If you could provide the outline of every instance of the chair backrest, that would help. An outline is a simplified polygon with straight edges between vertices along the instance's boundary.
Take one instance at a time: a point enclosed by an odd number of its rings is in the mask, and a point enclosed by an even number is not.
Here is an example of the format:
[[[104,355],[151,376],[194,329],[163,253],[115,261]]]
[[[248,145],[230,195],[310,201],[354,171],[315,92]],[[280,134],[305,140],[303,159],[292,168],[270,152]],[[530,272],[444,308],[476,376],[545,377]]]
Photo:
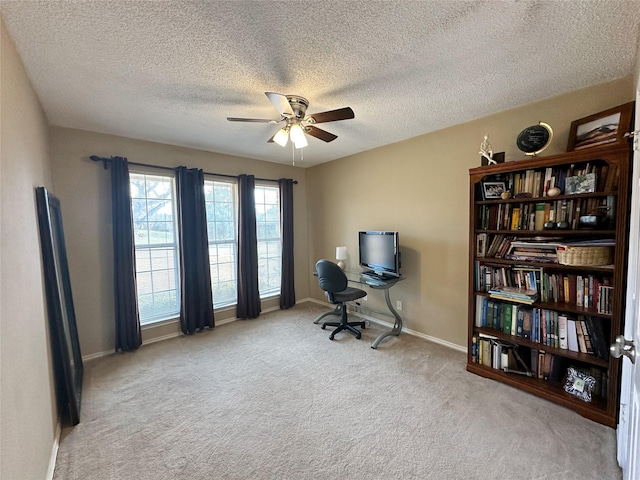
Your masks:
[[[316,264],[316,271],[318,275],[319,287],[330,294],[330,301],[333,302],[332,293],[340,292],[346,289],[348,284],[346,275],[338,265],[326,259],[321,259]]]

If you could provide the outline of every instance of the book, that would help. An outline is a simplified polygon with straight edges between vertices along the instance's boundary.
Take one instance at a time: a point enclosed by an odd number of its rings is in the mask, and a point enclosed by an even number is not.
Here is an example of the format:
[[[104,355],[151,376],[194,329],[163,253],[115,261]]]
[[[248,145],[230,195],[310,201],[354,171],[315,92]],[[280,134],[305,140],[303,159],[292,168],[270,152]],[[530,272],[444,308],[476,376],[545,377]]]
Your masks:
[[[609,348],[608,343],[604,336],[604,330],[600,320],[589,316],[585,318],[589,332],[591,343],[595,356],[600,359],[607,360],[609,355]]]
[[[579,350],[582,353],[588,353],[585,340],[584,333],[582,329],[582,323],[579,321],[575,321]]]
[[[572,319],[567,319],[567,330],[568,350],[575,352],[579,352],[578,340],[576,326],[576,321]]]
[[[552,355],[550,369],[548,379],[550,382],[559,383],[562,379],[562,357],[557,355]]]
[[[480,341],[481,341],[482,355],[482,364],[486,366],[491,366],[491,344],[490,340],[485,338],[481,338]]]
[[[568,349],[568,344],[567,317],[564,315],[558,315],[559,331],[559,347],[562,349]]]
[[[530,339],[531,335],[531,310],[529,309],[524,309],[523,314],[523,329],[522,334],[523,338],[528,339]]]
[[[537,203],[535,207],[535,217],[534,230],[543,230],[544,228],[545,207],[545,203]]]
[[[519,308],[518,312],[517,321],[516,336],[521,337],[523,337],[524,315],[523,310]]]
[[[509,303],[503,304],[503,314],[504,312],[502,329],[505,334],[511,334],[512,322],[512,314],[513,306]]]
[[[586,353],[592,354],[593,355],[594,354],[593,349],[591,342],[590,332],[589,331],[585,320],[583,318],[580,322],[582,328],[586,349]]]
[[[531,355],[531,361],[530,359],[531,367],[531,371],[534,375],[534,377],[537,377],[538,371],[538,362],[539,350],[537,349],[532,348],[530,351]]]
[[[484,302],[486,301],[486,297],[484,297],[480,295],[476,295],[476,302],[475,321],[475,325],[476,327],[480,327],[484,326],[482,322],[483,318],[483,311],[485,311],[483,307]]]
[[[544,352],[543,369],[543,379],[545,380],[549,380],[549,378],[551,371],[551,364],[553,356],[552,354]]]
[[[478,339],[476,335],[472,335],[472,362],[474,363],[478,363]]]

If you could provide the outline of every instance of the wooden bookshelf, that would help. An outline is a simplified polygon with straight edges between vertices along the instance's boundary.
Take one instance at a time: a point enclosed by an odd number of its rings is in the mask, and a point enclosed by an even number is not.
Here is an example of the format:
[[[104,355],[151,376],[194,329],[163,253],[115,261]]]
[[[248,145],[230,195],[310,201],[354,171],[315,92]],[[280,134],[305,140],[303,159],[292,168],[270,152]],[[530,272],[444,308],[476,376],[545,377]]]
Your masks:
[[[470,187],[468,317],[468,371],[528,392],[571,409],[585,417],[611,427],[617,425],[619,405],[621,362],[608,354],[608,347],[615,337],[623,333],[628,241],[631,152],[627,145],[595,147],[542,158],[533,158],[469,169]],[[549,245],[553,243],[581,242],[594,240],[615,242],[607,265],[566,265],[558,262]],[[568,366],[593,374],[597,382],[591,402],[585,402],[563,390]],[[497,298],[489,293],[490,288],[512,286],[524,288],[523,271],[530,289],[532,283],[539,294],[531,305]],[[584,322],[592,328],[585,336],[586,343],[569,348],[558,329],[558,317],[565,317],[569,327]],[[521,356],[526,364],[517,369],[536,371],[533,377],[504,372],[497,358],[500,351],[494,348],[504,348],[505,356]],[[592,187],[580,193],[569,193],[565,179],[580,174],[596,174],[589,177]],[[492,199],[482,186],[486,182],[503,182],[512,197]],[[602,215],[603,221],[594,229],[585,228],[579,217],[596,212]],[[553,373],[535,359],[550,358],[555,365]],[[553,182],[562,191],[556,196],[548,196],[546,192]],[[482,341],[484,356],[479,355]],[[536,242],[547,247],[535,248]]]

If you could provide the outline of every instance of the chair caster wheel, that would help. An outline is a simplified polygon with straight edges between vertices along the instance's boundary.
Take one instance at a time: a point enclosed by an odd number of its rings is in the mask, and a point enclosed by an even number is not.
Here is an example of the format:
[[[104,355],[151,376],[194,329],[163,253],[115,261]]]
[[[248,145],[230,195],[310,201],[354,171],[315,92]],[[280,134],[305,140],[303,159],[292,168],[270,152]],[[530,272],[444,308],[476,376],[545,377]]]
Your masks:
[[[325,325],[322,325],[321,328],[322,329],[324,330],[326,327]]]
[[[333,338],[335,337],[331,336],[328,338],[333,341],[335,339]]]
[[[361,337],[360,333],[359,335],[356,335],[356,339],[360,339]]]

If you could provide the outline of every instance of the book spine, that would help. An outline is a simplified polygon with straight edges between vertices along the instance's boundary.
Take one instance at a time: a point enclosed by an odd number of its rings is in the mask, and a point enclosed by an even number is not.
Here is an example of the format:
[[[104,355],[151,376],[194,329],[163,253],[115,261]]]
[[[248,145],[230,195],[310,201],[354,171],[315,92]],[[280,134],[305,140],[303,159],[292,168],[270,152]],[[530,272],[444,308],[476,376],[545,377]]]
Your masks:
[[[568,349],[568,342],[567,321],[567,317],[564,315],[558,315],[559,329],[559,347],[562,349]]]

